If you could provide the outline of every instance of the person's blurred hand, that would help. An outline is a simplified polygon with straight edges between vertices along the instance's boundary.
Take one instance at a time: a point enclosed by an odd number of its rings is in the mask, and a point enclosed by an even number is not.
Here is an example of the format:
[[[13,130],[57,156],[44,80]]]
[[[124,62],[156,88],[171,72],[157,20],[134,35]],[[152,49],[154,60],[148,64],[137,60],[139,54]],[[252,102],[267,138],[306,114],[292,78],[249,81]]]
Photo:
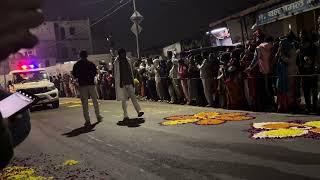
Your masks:
[[[29,30],[38,26],[44,21],[44,17],[40,9],[42,0],[29,0],[25,1],[17,0],[1,0],[0,13],[1,22],[0,25],[0,61],[5,59],[11,54],[16,52],[22,48],[31,48],[36,45],[38,41],[36,37],[32,34],[31,34]]]

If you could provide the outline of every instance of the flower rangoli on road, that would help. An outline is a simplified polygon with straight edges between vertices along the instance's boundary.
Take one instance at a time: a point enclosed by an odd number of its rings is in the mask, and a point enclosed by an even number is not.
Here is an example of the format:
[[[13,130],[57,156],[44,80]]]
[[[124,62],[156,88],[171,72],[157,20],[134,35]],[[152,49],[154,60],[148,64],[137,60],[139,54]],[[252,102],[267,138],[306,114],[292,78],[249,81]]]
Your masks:
[[[252,129],[247,130],[252,134],[252,138],[257,139],[278,139],[289,138],[304,137],[309,138],[320,139],[320,121],[294,121],[292,122],[274,122],[254,123],[251,128]]]
[[[183,115],[171,116],[164,119],[166,121],[159,123],[162,125],[167,126],[180,125],[193,123],[197,125],[219,125],[227,122],[228,121],[242,121],[251,120],[255,118],[251,116],[247,113],[242,113],[238,112],[234,113],[228,113],[208,112],[202,112],[192,115]]]
[[[47,177],[37,176],[34,169],[26,167],[22,167],[14,166],[13,167],[9,167],[5,168],[1,173],[0,171],[0,179],[17,180],[51,180],[55,178],[51,177]]]

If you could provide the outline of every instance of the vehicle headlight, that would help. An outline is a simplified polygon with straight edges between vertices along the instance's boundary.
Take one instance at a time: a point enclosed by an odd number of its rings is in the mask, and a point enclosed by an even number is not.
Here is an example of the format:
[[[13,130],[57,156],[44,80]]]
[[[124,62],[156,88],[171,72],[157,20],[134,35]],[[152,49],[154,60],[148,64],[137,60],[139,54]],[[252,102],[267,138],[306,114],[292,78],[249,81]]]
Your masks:
[[[48,89],[50,91],[52,91],[56,89],[56,87],[54,86],[49,86]]]

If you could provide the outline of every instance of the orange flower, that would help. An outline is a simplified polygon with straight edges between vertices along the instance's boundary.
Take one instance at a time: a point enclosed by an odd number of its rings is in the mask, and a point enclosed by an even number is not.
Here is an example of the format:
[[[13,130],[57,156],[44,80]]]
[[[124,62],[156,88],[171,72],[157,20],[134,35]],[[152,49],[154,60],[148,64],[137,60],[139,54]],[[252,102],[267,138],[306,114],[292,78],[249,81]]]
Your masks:
[[[317,128],[309,130],[311,132],[315,133],[320,134],[320,128]]]
[[[227,121],[242,121],[251,120],[255,118],[251,116],[250,116],[246,113],[225,113],[227,114],[223,114],[216,117],[216,119]]]
[[[281,122],[277,123],[272,123],[263,125],[262,127],[266,129],[289,129],[291,127],[295,127],[299,126],[299,124],[291,123],[284,122]]]
[[[215,119],[203,119],[205,120],[201,120],[195,123],[198,125],[219,125],[225,123],[226,121]]]

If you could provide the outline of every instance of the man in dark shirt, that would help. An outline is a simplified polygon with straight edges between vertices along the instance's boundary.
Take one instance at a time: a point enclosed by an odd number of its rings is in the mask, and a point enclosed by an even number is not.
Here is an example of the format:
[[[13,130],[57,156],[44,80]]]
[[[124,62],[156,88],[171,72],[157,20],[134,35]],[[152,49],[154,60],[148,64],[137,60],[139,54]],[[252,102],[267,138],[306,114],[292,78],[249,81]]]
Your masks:
[[[124,120],[129,120],[129,118],[127,110],[127,102],[129,98],[130,98],[138,115],[138,117],[141,117],[145,114],[142,111],[135,94],[133,80],[133,74],[132,67],[128,60],[126,56],[126,52],[123,48],[118,51],[119,57],[116,59],[114,68],[115,66],[116,92],[117,100],[122,102],[122,106],[124,113]]]
[[[89,113],[88,100],[90,96],[91,98],[94,106],[95,112],[98,122],[101,122],[103,118],[100,113],[98,100],[97,99],[97,95],[95,87],[95,83],[94,80],[97,74],[97,70],[95,64],[87,60],[88,54],[87,56],[87,51],[81,51],[80,54],[80,60],[74,65],[73,70],[73,76],[78,80],[80,96],[83,108],[83,112],[85,120],[85,125],[86,127],[91,126],[90,118]]]
[[[300,32],[300,47],[298,51],[297,65],[299,70],[300,75],[306,75],[301,78],[302,80],[302,89],[303,89],[306,106],[305,113],[313,112],[317,112],[318,108],[317,109],[318,103],[318,77],[316,76],[311,76],[316,73],[316,68],[315,70],[316,62],[316,47],[310,38],[308,33],[304,30]],[[311,99],[312,101],[312,106],[311,103]]]

